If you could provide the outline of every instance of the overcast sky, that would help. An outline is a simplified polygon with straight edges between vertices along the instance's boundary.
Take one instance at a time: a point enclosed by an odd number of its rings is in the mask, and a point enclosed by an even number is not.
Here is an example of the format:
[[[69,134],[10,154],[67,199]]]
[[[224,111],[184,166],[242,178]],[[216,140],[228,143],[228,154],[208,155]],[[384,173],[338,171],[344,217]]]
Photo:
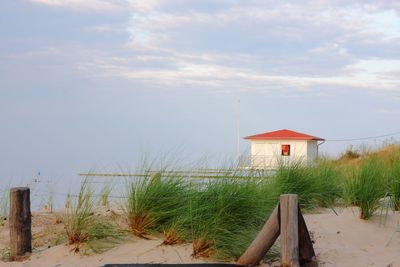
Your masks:
[[[285,128],[329,139],[353,138],[378,135],[400,131],[400,1],[336,1],[196,0],[14,0],[0,2],[0,169],[3,175],[13,177],[30,176],[39,171],[56,176],[65,176],[90,169],[121,165],[134,165],[142,154],[151,156],[173,154],[185,155],[184,159],[215,158],[220,160],[235,156],[238,132],[240,137]],[[320,149],[334,156],[352,143],[346,142],[327,142]],[[249,143],[242,139],[239,148],[243,154],[249,150]],[[372,145],[383,140],[368,140]]]

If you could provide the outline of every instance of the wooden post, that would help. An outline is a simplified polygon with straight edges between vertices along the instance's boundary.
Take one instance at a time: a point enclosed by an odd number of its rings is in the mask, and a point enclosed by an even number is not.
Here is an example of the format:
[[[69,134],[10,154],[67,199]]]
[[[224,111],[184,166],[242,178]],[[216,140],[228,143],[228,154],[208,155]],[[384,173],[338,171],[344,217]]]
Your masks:
[[[299,260],[299,249],[298,226],[298,196],[294,194],[286,194],[280,196],[280,229],[281,259],[281,267],[300,267]]]
[[[11,260],[19,260],[23,259],[26,254],[32,252],[32,247],[31,243],[32,239],[31,228],[31,222],[30,199],[30,191],[28,187],[17,187],[10,189],[10,212],[9,216],[10,234]]]
[[[279,204],[278,204],[263,227],[254,240],[242,256],[238,259],[237,264],[242,265],[250,265],[248,266],[258,265],[266,253],[271,247],[279,236]]]
[[[317,267],[318,265],[316,258],[315,251],[314,252],[312,241],[303,216],[299,206],[298,210],[299,232],[299,258],[301,265],[301,266],[308,267]]]

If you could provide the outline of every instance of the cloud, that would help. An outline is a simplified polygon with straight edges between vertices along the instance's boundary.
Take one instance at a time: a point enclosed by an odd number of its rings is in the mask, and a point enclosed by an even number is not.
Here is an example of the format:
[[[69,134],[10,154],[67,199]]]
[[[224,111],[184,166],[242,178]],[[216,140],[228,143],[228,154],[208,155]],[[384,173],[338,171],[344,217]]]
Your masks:
[[[283,91],[288,92],[287,96],[295,95],[299,92],[311,92],[324,94],[328,91],[334,92],[337,88],[359,90],[400,92],[400,79],[381,79],[378,72],[368,66],[373,62],[366,62],[352,65],[352,71],[348,74],[321,77],[285,75],[272,74],[260,72],[250,68],[242,68],[210,63],[219,58],[211,55],[190,55],[174,57],[170,55],[146,56],[137,55],[126,58],[110,58],[104,57],[100,60],[89,61],[79,65],[79,69],[87,74],[105,78],[110,77],[119,77],[145,87],[160,88],[166,90],[179,88],[186,89],[196,89],[226,92],[257,92],[279,94]],[[193,63],[194,59],[203,63]],[[245,56],[242,60],[248,60]],[[165,62],[170,62],[167,66]]]
[[[148,11],[153,9],[158,6],[160,1],[156,0],[30,0],[34,3],[55,7],[62,8],[66,8],[78,11],[86,11],[105,12],[109,12],[134,11]]]
[[[108,12],[119,12],[128,10],[139,11],[144,11],[152,9],[159,3],[155,0],[31,0],[32,2],[45,5],[50,6],[61,8],[66,8],[75,10],[80,11],[85,11]]]
[[[98,24],[98,25],[82,27],[82,32],[89,33],[125,33],[126,31],[123,25],[117,24]]]
[[[126,4],[124,1],[98,0],[31,0],[32,2],[49,6],[61,8],[67,8],[82,11],[110,12],[121,11]]]
[[[339,0],[331,4],[324,1],[287,1],[283,2],[250,0],[245,3],[234,1],[185,1],[181,0],[159,1],[101,1],[103,5],[96,6],[100,0],[71,1],[53,0],[33,0],[44,4],[85,10],[89,10],[95,7],[105,11],[124,9],[130,14],[123,29],[130,35],[125,44],[109,51],[102,51],[98,48],[98,53],[91,53],[75,65],[81,71],[89,75],[108,77],[117,77],[140,83],[144,86],[169,87],[179,86],[194,87],[207,87],[222,90],[253,90],[264,91],[288,88],[292,90],[319,90],[323,87],[375,90],[399,90],[399,81],[392,73],[397,73],[399,66],[397,62],[400,58],[400,27],[399,10],[394,2],[387,1],[385,5],[372,2]],[[115,25],[100,24],[85,28],[84,31],[102,33],[115,31]]]

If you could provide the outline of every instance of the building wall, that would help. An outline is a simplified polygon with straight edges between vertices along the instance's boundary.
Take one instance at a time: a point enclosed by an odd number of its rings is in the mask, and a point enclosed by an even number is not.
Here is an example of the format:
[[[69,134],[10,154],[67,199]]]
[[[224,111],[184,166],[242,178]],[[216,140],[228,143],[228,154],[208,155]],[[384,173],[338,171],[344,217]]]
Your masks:
[[[259,168],[274,169],[278,167],[279,163],[289,163],[294,161],[299,162],[297,161],[305,162],[313,160],[317,157],[317,141],[297,140],[251,140],[251,166],[255,168]],[[281,156],[281,146],[285,144],[290,145],[290,156]]]
[[[310,161],[314,161],[318,156],[318,150],[317,141],[312,140],[308,140],[310,141],[307,141],[307,159],[310,163]]]

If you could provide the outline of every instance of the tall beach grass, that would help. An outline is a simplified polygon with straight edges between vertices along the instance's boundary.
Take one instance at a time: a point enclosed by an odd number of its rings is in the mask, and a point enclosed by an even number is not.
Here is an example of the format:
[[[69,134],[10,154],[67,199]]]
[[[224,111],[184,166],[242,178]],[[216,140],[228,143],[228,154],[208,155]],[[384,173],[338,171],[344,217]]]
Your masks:
[[[124,206],[124,210],[127,218],[130,229],[134,235],[145,238],[149,234],[151,230],[159,230],[166,225],[171,225],[173,219],[186,209],[185,207],[188,202],[186,198],[186,189],[185,184],[181,176],[177,175],[174,177],[162,177],[162,172],[151,175],[150,173],[141,179],[136,179],[129,182],[126,196],[127,200]]]
[[[94,252],[101,252],[111,247],[102,245],[109,244],[123,237],[124,233],[108,221],[102,219],[98,216],[95,215],[94,211],[96,200],[94,197],[94,191],[89,186],[86,179],[81,184],[80,190],[74,203],[70,206],[64,219],[65,228],[68,241],[69,244],[74,246],[75,252],[81,251],[82,246],[86,248],[85,252],[91,251]]]
[[[263,185],[259,182],[252,180],[223,180],[209,183],[204,190],[198,190],[191,202],[190,216],[193,247],[193,256],[201,256],[210,254],[218,258],[234,258],[239,256],[250,243],[264,223],[276,204],[274,196],[263,194]]]
[[[385,169],[382,160],[375,156],[370,156],[362,161],[360,167],[354,166],[353,168],[349,173],[344,185],[344,192],[343,197],[347,205],[357,205],[360,209],[360,219],[369,219],[380,206],[381,204],[381,199],[385,197],[387,189],[387,182]]]
[[[332,206],[337,198],[341,197],[341,186],[340,188],[341,178],[340,173],[333,164],[326,160],[322,160],[313,165],[309,166],[305,165],[300,161],[296,161],[289,164],[280,164],[275,176],[272,179],[272,187],[271,191],[275,194],[277,201],[280,194],[290,193],[299,195],[299,203],[302,208],[311,209],[320,206]]]
[[[276,196],[267,192],[267,183],[259,177],[254,177],[252,172],[246,172],[238,171],[232,168],[216,174],[218,178],[202,180],[184,179],[179,175],[172,176],[170,171],[167,176],[162,172],[146,176],[142,179],[131,180],[128,187],[127,198],[124,209],[131,231],[135,235],[146,239],[152,231],[164,232],[165,236],[163,244],[168,245],[185,241],[193,243],[193,257],[211,256],[219,258],[233,258],[239,256],[249,244],[276,204]]]
[[[387,163],[385,167],[387,168],[388,184],[388,192],[390,199],[391,206],[393,210],[398,211],[400,210],[400,146],[396,145],[391,145],[385,150],[389,153]]]
[[[298,162],[282,164],[275,173],[256,170],[243,170],[234,166],[222,169],[215,169],[204,175],[203,179],[196,179],[188,175],[186,171],[169,171],[165,168],[154,170],[142,167],[143,177],[136,177],[126,181],[123,209],[125,218],[132,234],[141,238],[149,238],[153,235],[164,234],[163,245],[170,245],[182,242],[192,242],[193,257],[210,256],[220,259],[232,260],[241,255],[263,225],[278,202],[280,194],[291,193],[299,195],[300,205],[303,209],[310,210],[319,207],[331,207],[339,203],[353,204],[360,207],[362,219],[369,219],[379,207],[385,195],[390,195],[394,208],[400,200],[399,178],[400,168],[397,164],[397,159],[390,164],[383,164],[381,159],[372,152],[364,154],[356,159],[350,158],[337,160],[321,159],[311,165]],[[196,177],[201,170],[195,169]]]

